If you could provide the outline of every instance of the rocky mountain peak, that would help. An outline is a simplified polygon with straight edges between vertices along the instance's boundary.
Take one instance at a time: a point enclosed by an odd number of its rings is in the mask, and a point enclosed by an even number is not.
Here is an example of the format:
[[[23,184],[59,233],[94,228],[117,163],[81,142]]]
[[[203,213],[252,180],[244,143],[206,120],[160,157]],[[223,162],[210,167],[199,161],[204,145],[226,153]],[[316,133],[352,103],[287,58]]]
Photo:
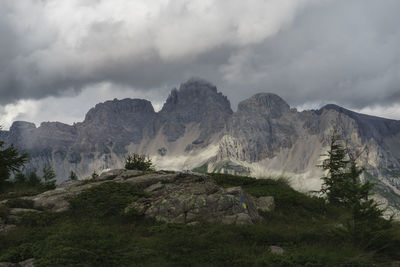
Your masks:
[[[238,108],[238,113],[261,114],[269,115],[273,117],[279,117],[283,114],[290,111],[290,106],[282,98],[275,94],[269,93],[259,93],[239,103]]]
[[[388,137],[397,135],[400,131],[400,121],[389,119],[358,113],[339,106],[334,104],[328,104],[323,107],[316,113],[320,115],[325,111],[331,111],[333,110],[340,114],[346,115],[348,117],[352,119],[357,123],[360,134],[365,139],[373,138],[380,141],[384,137]]]
[[[172,112],[182,110],[186,112],[192,109],[196,109],[198,111],[212,106],[216,106],[220,109],[224,110],[228,112],[232,112],[231,110],[230,103],[226,96],[221,93],[217,92],[216,86],[207,81],[197,78],[192,78],[185,82],[180,85],[179,89],[173,89],[170,94],[168,98],[161,111],[161,113],[168,112]]]
[[[98,119],[103,120],[107,118],[117,116],[121,118],[139,114],[140,115],[155,114],[154,109],[150,101],[142,99],[131,99],[128,98],[120,100],[116,99],[102,103],[98,104],[87,113],[85,118],[85,122],[92,121]]]
[[[168,136],[168,141],[175,141],[185,133],[186,124],[191,123],[200,123],[200,142],[202,143],[206,137],[210,136],[224,127],[225,122],[229,116],[231,116],[233,112],[231,108],[229,100],[222,93],[218,92],[216,87],[209,82],[198,78],[191,78],[186,82],[181,84],[179,88],[172,90],[165,104],[160,112],[161,118],[165,124],[163,130],[164,135]]]
[[[28,131],[36,129],[36,127],[34,123],[32,123],[24,121],[15,121],[10,128],[10,132],[19,133]]]

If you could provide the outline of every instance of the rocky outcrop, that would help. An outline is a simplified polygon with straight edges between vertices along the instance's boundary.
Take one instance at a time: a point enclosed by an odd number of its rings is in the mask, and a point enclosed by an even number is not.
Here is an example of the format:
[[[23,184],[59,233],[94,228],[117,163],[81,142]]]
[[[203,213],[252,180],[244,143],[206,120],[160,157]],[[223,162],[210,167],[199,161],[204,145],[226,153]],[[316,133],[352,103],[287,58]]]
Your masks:
[[[95,179],[83,181],[71,181],[60,184],[56,189],[45,192],[36,196],[24,197],[24,199],[33,201],[33,209],[13,208],[8,211],[7,224],[1,224],[0,232],[6,233],[16,226],[9,223],[12,222],[18,224],[24,213],[39,213],[44,211],[57,212],[64,212],[70,208],[68,200],[72,197],[91,187],[110,181],[121,183],[128,183],[136,186],[147,192],[148,196],[138,199],[125,208],[125,212],[129,213],[132,209],[147,217],[155,218],[160,221],[174,223],[193,223],[201,221],[229,224],[251,224],[259,222],[261,218],[258,213],[258,208],[264,209],[265,204],[260,205],[260,201],[249,195],[240,187],[226,188],[219,187],[208,175],[183,172],[160,172],[145,173],[140,171],[116,169],[104,173]],[[4,200],[2,205],[7,205],[8,200]]]
[[[239,187],[224,189],[216,185],[209,177],[196,175],[192,174],[180,173],[171,182],[164,184],[158,183],[151,185],[144,190],[151,193],[151,197],[139,199],[127,208],[126,213],[133,209],[138,210],[140,214],[158,219],[157,220],[176,223],[192,223],[202,221],[230,224],[250,224],[255,223],[262,218],[258,215],[255,199]]]
[[[0,267],[33,267],[35,262],[35,259],[32,258],[18,263],[1,262],[0,263]]]

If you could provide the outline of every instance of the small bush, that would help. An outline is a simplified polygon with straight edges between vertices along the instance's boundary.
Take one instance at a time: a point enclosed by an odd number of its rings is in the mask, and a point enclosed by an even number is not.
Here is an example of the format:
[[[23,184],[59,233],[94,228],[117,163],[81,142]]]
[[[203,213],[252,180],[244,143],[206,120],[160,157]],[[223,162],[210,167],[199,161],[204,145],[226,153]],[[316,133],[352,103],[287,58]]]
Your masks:
[[[69,180],[74,181],[78,180],[78,178],[75,172],[73,171],[70,172]]]
[[[4,253],[0,258],[0,261],[4,261],[19,262],[33,257],[33,251],[32,244],[26,243],[25,243],[18,246],[7,249]],[[15,266],[19,266],[18,264]]]
[[[28,181],[28,185],[33,186],[37,186],[42,184],[41,178],[37,175],[36,170],[34,170],[29,173],[27,183]]]
[[[57,213],[47,212],[26,212],[22,214],[22,215],[20,223],[22,225],[32,227],[43,227],[51,225],[57,217],[58,215]]]
[[[135,154],[136,153],[129,155],[126,157],[125,164],[125,169],[130,170],[135,170],[148,171],[153,169],[152,163],[151,159],[143,155]]]
[[[9,209],[7,206],[0,204],[0,219],[6,220],[5,219],[8,217]]]
[[[94,170],[92,174],[91,175],[91,179],[94,180],[99,177],[99,176],[95,170]]]

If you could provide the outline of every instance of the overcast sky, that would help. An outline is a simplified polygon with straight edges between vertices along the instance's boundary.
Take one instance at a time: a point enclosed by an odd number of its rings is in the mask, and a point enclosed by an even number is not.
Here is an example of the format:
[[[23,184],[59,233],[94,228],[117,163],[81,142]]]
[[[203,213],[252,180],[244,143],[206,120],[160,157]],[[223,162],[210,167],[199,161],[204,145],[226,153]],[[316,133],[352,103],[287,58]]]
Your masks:
[[[99,102],[115,98],[145,98],[152,101],[156,109],[160,109],[170,90],[192,76],[201,77],[213,83],[231,100],[232,108],[236,109],[237,103],[259,92],[273,92],[281,96],[292,106],[300,109],[317,108],[327,103],[335,103],[354,110],[396,119],[400,118],[400,0],[390,0],[174,0],[1,0],[0,6],[0,123],[7,129],[14,120],[43,121],[59,121],[70,123],[82,120],[88,109]]]

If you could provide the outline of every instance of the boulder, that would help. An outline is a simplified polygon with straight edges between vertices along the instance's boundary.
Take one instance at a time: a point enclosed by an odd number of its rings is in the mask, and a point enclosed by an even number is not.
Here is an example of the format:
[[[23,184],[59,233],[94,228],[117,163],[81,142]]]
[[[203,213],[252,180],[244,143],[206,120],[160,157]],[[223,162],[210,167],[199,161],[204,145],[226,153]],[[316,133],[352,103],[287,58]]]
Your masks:
[[[4,262],[0,262],[0,267],[17,267],[20,266],[16,263]]]
[[[31,258],[21,262],[17,263],[4,262],[0,262],[0,267],[33,267],[34,265],[35,259]]]
[[[269,212],[274,210],[275,206],[275,204],[274,197],[270,196],[265,196],[267,197],[259,197],[257,200],[257,207],[260,211],[265,212]]]
[[[9,214],[12,215],[18,215],[25,212],[29,212],[40,213],[41,211],[34,209],[17,208],[13,208],[9,210]]]
[[[282,255],[285,253],[285,250],[282,248],[278,246],[270,246],[269,249],[269,251],[271,254]]]
[[[115,169],[105,172],[101,173],[99,177],[95,178],[96,181],[103,181],[112,180],[118,176],[123,172],[126,170],[122,169]],[[135,172],[136,174],[136,171]]]
[[[35,262],[35,260],[36,259],[32,258],[21,262],[19,262],[19,267],[33,267]]]
[[[251,224],[259,221],[261,217],[258,214],[254,198],[246,193],[239,187],[224,189],[218,186],[212,179],[207,176],[190,173],[178,173],[167,183],[163,184],[159,183],[154,184],[147,191],[152,192],[151,196],[146,198],[142,198],[128,206],[125,211],[127,213],[133,209],[146,216],[154,218],[160,221],[175,223],[190,223],[199,221],[216,222],[227,224]]]

